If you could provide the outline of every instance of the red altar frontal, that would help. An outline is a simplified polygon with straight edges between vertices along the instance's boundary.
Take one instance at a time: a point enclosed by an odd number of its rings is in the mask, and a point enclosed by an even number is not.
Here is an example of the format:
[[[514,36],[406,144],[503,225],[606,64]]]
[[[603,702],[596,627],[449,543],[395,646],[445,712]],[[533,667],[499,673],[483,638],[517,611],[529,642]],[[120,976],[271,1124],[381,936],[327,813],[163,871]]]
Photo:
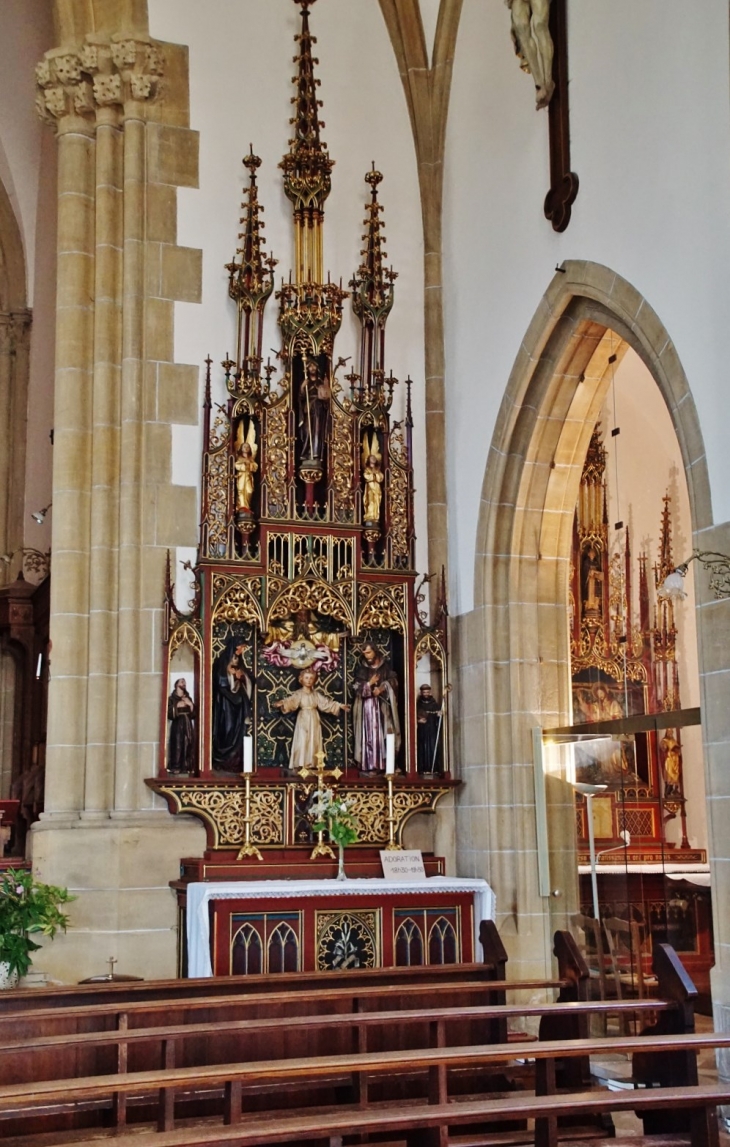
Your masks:
[[[401,883],[379,879],[191,883],[187,885],[184,905],[187,950],[183,974],[194,976],[312,971],[333,972],[355,968],[437,965],[473,961],[476,949],[476,933],[481,919],[493,918],[494,900],[490,888],[482,879],[436,878]]]

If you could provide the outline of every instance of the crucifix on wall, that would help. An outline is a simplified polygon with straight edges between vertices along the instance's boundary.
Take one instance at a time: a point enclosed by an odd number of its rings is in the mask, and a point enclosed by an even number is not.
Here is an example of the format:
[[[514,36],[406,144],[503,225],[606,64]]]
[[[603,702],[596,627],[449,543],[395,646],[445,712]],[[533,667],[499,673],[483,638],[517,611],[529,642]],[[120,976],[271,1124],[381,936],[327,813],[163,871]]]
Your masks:
[[[522,67],[532,75],[536,90],[536,105],[538,109],[548,107],[550,156],[550,186],[544,202],[544,214],[558,233],[564,231],[569,224],[572,205],[578,193],[579,183],[577,174],[571,170],[568,84],[567,0],[506,0],[511,16],[513,42]]]

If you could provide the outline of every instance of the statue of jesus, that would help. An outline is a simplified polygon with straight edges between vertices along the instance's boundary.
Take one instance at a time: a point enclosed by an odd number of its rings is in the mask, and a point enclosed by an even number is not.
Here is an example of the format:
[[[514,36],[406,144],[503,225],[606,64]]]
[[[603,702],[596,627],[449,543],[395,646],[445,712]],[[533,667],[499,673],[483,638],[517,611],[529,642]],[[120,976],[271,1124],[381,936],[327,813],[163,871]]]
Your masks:
[[[301,688],[292,693],[289,697],[274,702],[272,707],[280,709],[283,713],[298,712],[290,753],[289,769],[293,771],[305,766],[314,764],[317,754],[323,750],[321,722],[319,715],[320,711],[335,715],[349,710],[350,706],[333,700],[315,688],[317,676],[313,668],[304,668],[298,677]]]
[[[550,0],[504,0],[511,12],[511,32],[514,45],[523,67],[532,75],[536,89],[536,109],[547,107],[552,97],[555,86],[552,75],[554,48],[548,25]]]

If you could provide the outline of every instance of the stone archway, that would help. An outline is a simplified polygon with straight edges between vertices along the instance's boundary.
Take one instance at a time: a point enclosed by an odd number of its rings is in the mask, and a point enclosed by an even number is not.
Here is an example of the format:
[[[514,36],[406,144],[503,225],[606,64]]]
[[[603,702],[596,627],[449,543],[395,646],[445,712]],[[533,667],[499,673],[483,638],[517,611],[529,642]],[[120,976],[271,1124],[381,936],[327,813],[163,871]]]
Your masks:
[[[20,230],[5,187],[0,182],[0,554],[11,553],[23,545],[23,519],[30,334],[31,313],[27,308],[25,259]],[[10,577],[10,566],[3,563],[0,567],[0,585]]]
[[[566,261],[542,300],[515,362],[498,418],[484,480],[477,542],[475,611],[460,620],[455,642],[462,710],[458,732],[467,790],[458,810],[459,872],[486,876],[497,893],[500,926],[520,976],[542,973],[550,963],[551,933],[562,922],[563,900],[543,900],[538,893],[532,746],[532,728],[566,723],[569,713],[567,594],[571,528],[581,469],[590,435],[608,386],[608,358],[631,346],[650,370],[667,404],[681,449],[689,491],[694,534],[710,528],[712,522],[709,482],[698,419],[687,380],[668,334],[647,302],[631,285],[603,266]]]

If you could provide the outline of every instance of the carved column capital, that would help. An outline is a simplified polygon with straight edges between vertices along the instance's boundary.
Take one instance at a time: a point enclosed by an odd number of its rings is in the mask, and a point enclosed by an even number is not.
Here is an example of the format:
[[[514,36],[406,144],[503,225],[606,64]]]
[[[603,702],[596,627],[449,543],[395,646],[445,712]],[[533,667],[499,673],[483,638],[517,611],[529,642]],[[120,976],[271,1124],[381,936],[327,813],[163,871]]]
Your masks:
[[[84,73],[81,55],[55,49],[48,52],[36,67],[36,78],[39,89],[36,101],[38,113],[45,122],[57,126],[59,120],[70,116],[89,118],[94,114],[93,87]]]
[[[90,35],[78,52],[56,49],[48,51],[36,67],[36,77],[39,90],[36,103],[39,114],[44,121],[57,126],[58,121],[68,116],[80,116],[90,119],[101,109],[122,108],[127,101],[147,101],[159,96],[160,78],[164,70],[164,57],[162,51],[150,41],[117,35],[110,40]]]
[[[124,100],[143,101],[154,99],[160,93],[160,79],[164,70],[164,57],[160,48],[148,40],[129,38],[121,34],[111,38],[110,49],[113,62],[124,86]]]

